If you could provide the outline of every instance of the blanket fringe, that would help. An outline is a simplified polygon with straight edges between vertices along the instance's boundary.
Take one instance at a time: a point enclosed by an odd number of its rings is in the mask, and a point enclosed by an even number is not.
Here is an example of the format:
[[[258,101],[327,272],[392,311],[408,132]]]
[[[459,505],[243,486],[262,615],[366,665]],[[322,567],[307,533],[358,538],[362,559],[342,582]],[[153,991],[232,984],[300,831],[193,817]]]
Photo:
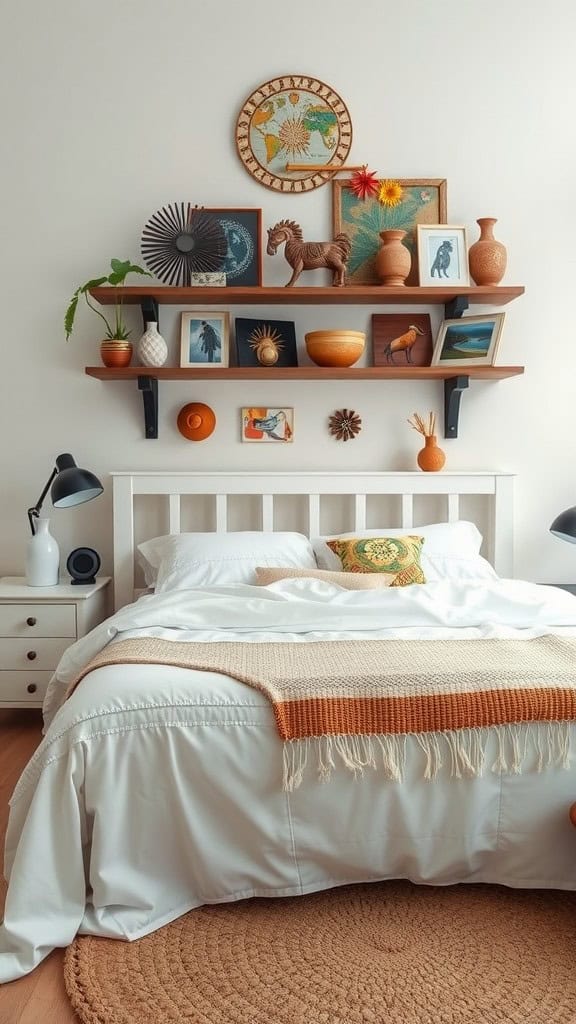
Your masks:
[[[570,722],[510,724],[485,728],[472,728],[449,732],[410,734],[423,753],[422,779],[434,780],[444,766],[447,755],[450,777],[458,779],[483,776],[485,767],[486,753],[490,737],[496,737],[496,757],[490,767],[492,772],[520,774],[525,770],[541,771],[552,766],[569,769],[571,763]],[[408,735],[344,735],[336,734],[284,742],[283,759],[283,789],[291,792],[300,786],[311,757],[315,757],[318,779],[326,783],[339,762],[359,779],[367,769],[380,771],[386,780],[404,781]]]

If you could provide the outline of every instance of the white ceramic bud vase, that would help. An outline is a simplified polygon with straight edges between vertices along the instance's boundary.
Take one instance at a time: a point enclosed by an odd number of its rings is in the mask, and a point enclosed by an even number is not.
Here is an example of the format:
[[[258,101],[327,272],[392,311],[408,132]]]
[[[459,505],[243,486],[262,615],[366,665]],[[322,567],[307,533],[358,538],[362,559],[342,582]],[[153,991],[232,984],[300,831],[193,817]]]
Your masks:
[[[147,322],[146,330],[140,339],[137,344],[137,355],[141,364],[148,367],[160,367],[164,365],[168,356],[168,350],[167,345],[164,339],[158,331],[156,322]]]
[[[49,518],[36,518],[34,521],[36,533],[29,538],[26,553],[26,581],[28,586],[46,587],[56,585],[59,581],[59,548],[56,541],[49,531]]]

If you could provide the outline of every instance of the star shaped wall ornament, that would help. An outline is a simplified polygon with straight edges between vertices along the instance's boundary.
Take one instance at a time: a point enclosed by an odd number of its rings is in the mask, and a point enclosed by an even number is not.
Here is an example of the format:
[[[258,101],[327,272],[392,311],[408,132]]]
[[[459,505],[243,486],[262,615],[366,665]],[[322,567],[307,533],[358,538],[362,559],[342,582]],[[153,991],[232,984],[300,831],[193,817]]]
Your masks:
[[[350,188],[358,198],[364,200],[378,193],[380,185],[376,172],[369,171],[366,163],[360,170],[355,172],[350,179]]]

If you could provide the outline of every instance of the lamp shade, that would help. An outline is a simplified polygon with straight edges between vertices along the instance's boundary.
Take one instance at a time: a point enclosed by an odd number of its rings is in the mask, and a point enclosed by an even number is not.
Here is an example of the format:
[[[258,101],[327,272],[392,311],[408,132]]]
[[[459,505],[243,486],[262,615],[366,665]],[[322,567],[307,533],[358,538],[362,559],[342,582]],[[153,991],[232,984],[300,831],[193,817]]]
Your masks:
[[[555,519],[550,527],[550,532],[554,535],[561,539],[572,543],[576,543],[576,505],[561,512]]]
[[[71,454],[61,454],[56,459],[56,466],[58,470],[51,488],[51,499],[54,506],[60,508],[71,507],[96,497],[103,492],[103,486],[97,477],[90,472],[77,466]]]

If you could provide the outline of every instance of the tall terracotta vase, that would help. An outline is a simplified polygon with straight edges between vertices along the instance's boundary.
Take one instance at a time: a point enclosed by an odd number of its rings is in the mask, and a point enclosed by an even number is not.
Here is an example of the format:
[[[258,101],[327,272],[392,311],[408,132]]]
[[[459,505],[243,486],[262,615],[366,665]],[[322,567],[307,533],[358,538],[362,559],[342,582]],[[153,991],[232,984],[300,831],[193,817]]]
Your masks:
[[[404,230],[389,229],[379,233],[382,243],[376,257],[376,271],[382,285],[389,286],[403,286],[411,268],[411,256],[409,250],[401,243],[406,234]]]
[[[488,286],[498,285],[504,275],[507,262],[507,255],[505,246],[494,238],[493,229],[496,218],[479,218],[477,222],[480,228],[480,237],[469,249],[469,267],[471,276],[477,285]]]
[[[437,444],[437,439],[436,435],[427,435],[425,438],[425,447],[421,449],[417,456],[417,461],[418,465],[423,471],[432,472],[438,471],[442,469],[445,463],[446,457],[444,452]]]

